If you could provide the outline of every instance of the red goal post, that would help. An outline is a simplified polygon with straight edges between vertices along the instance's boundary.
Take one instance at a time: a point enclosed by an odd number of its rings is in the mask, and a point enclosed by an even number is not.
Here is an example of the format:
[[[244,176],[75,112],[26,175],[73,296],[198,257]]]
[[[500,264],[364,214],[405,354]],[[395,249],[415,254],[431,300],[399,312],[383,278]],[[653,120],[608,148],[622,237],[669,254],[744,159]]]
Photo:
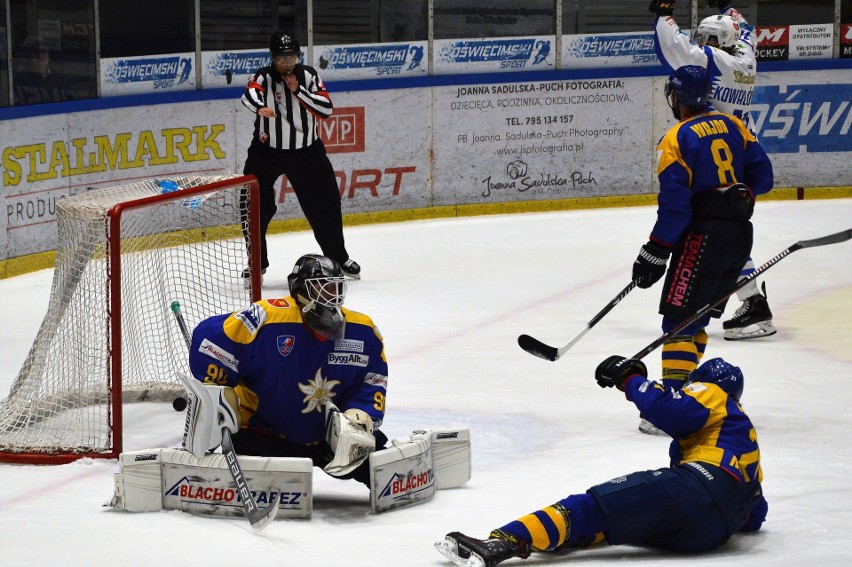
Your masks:
[[[259,188],[255,177],[230,174],[152,179],[86,192],[58,200],[57,207],[57,254],[48,309],[39,331],[7,398],[0,402],[0,462],[60,464],[83,458],[116,458],[123,451],[124,401],[171,401],[183,391],[176,373],[189,372],[185,342],[170,313],[171,301],[180,301],[190,328],[206,317],[236,310],[260,298],[260,270],[252,270],[252,285],[246,287],[242,270],[260,265]]]

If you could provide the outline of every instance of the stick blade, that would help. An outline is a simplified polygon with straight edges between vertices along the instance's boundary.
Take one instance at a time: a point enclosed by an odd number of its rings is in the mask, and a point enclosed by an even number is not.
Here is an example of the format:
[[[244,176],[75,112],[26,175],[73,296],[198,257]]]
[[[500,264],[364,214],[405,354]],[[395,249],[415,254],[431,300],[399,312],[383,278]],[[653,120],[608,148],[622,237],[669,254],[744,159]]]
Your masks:
[[[822,237],[808,240],[803,240],[796,243],[797,248],[806,248],[833,244],[846,241],[852,239],[852,229],[848,229],[843,231]]]
[[[548,345],[528,335],[524,334],[518,337],[518,344],[523,350],[537,357],[551,361],[556,361],[559,356],[558,349]]]
[[[279,510],[280,498],[280,492],[275,494],[267,508],[263,510],[259,509],[259,508],[255,510],[256,513],[249,514],[249,519],[251,527],[259,532],[275,520]]]

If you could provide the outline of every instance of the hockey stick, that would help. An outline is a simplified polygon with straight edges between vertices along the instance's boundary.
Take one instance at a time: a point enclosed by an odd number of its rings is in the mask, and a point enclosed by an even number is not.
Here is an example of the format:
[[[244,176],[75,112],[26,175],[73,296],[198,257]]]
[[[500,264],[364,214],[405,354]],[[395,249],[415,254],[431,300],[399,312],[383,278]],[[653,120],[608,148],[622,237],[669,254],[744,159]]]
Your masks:
[[[807,240],[801,240],[787,248],[758,268],[751,274],[742,280],[729,292],[711,304],[707,305],[685,320],[678,324],[675,328],[664,334],[633,356],[636,359],[641,359],[663,344],[667,339],[705,316],[739,290],[787,256],[800,249],[822,246],[843,242],[852,239],[852,228],[837,233],[818,238]]]
[[[621,301],[631,291],[636,287],[636,282],[632,281],[596,315],[591,319],[585,328],[565,345],[559,348],[548,345],[531,336],[525,334],[518,336],[518,343],[521,348],[527,352],[542,359],[553,361],[557,360],[575,344],[593,327]]]
[[[274,520],[278,513],[279,509],[280,492],[273,496],[268,507],[264,510],[260,509],[250,490],[234,449],[230,432],[226,427],[222,427],[222,451],[231,474],[235,483],[251,526],[256,530],[261,530]],[[189,350],[191,344],[190,335],[178,301],[171,302],[171,308]],[[179,372],[179,377],[188,391],[192,391],[194,385],[189,383],[183,374]]]

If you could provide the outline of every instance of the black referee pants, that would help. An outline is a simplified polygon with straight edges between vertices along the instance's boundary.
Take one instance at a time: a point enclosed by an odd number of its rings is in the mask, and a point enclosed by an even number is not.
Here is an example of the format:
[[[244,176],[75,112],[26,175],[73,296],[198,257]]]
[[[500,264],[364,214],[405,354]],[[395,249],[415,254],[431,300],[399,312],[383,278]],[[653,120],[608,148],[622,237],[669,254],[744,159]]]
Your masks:
[[[341,200],[335,173],[321,139],[308,147],[294,150],[276,150],[254,139],[250,146],[243,171],[243,175],[254,175],[259,179],[260,193],[261,240],[261,266],[264,270],[269,264],[267,252],[266,233],[269,225],[277,210],[274,183],[281,175],[285,175],[293,189],[305,217],[311,227],[322,254],[342,264],[349,259],[344,242]]]

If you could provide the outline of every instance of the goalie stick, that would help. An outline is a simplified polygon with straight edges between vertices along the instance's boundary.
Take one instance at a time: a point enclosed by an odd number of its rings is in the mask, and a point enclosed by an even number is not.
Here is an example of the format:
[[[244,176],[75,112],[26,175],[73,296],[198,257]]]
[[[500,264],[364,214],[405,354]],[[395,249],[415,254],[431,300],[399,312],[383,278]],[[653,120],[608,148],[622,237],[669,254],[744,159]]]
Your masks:
[[[531,336],[525,334],[518,336],[518,343],[521,348],[527,352],[542,359],[553,361],[557,360],[575,344],[593,327],[621,301],[631,291],[636,287],[636,281],[632,281],[614,298],[596,315],[589,321],[586,327],[565,345],[559,348],[548,345]]]
[[[278,513],[279,509],[280,492],[276,493],[272,498],[268,507],[264,510],[260,509],[250,490],[234,449],[230,431],[223,426],[221,447],[229,470],[233,478],[251,526],[256,530],[261,530],[274,520]],[[190,335],[178,301],[171,302],[171,308],[188,348],[192,347]],[[192,387],[182,373],[177,374],[187,390],[191,391]]]
[[[705,316],[739,290],[787,256],[800,249],[822,246],[843,242],[852,239],[852,228],[843,231],[822,237],[808,240],[801,240],[787,248],[758,268],[751,274],[742,280],[729,292],[711,304],[707,305],[685,320],[678,324],[675,328],[664,334],[637,353],[631,358],[641,359],[663,344],[668,338],[676,334],[686,327]]]

